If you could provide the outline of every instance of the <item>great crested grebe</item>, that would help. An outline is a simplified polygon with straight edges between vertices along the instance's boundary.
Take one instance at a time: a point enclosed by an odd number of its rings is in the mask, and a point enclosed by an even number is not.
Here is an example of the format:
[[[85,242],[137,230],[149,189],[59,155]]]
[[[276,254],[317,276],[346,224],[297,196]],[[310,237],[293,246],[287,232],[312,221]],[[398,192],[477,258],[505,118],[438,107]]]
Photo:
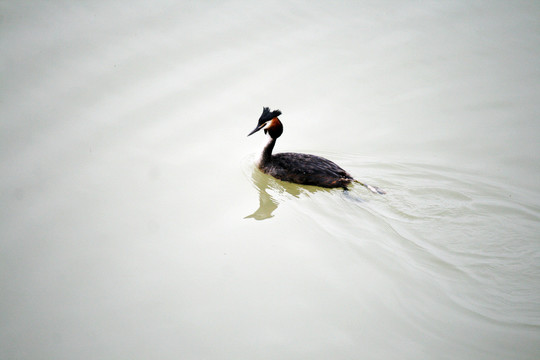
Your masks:
[[[309,154],[291,153],[284,153],[272,154],[277,138],[281,136],[283,132],[283,126],[281,122],[277,117],[282,114],[280,110],[270,111],[269,107],[263,107],[263,111],[254,130],[247,135],[249,136],[257,132],[262,129],[269,135],[270,139],[263,151],[258,166],[261,171],[272,176],[277,179],[303,185],[312,185],[327,188],[342,188],[346,190],[348,185],[355,181],[375,193],[384,194],[385,192],[378,188],[370,185],[364,184],[353,178],[350,174],[333,162],[325,158]]]

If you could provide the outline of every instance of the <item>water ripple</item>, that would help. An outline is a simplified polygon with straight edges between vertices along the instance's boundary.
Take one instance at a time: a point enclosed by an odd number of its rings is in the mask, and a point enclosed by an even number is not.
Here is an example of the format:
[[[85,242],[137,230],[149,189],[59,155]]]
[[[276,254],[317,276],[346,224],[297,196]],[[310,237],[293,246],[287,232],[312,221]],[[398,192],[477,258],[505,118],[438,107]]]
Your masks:
[[[363,201],[351,201],[349,197],[339,196],[339,190],[323,190],[279,182],[267,178],[270,197],[275,204],[286,203],[302,216],[309,218],[332,238],[350,243],[361,257],[377,264],[383,272],[401,284],[400,297],[426,297],[432,301],[446,302],[460,316],[506,325],[540,327],[540,291],[537,280],[540,275],[540,246],[537,236],[540,220],[540,210],[533,204],[519,201],[524,198],[511,187],[480,176],[455,169],[429,165],[400,163],[382,165],[352,157],[343,157],[337,161],[346,163],[354,174],[367,174],[361,180],[381,187],[388,192],[385,196],[374,195],[359,186],[352,189],[351,196]],[[356,168],[348,163],[364,164]],[[259,173],[254,177],[267,177]]]

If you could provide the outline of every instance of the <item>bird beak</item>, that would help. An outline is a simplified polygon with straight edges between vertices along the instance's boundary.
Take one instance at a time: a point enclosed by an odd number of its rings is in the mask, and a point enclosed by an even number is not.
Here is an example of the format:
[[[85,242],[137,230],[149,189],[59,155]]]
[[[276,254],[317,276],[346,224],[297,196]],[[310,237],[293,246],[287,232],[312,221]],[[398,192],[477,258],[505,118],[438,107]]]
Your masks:
[[[264,128],[264,126],[268,123],[264,122],[266,123],[263,123],[257,126],[254,130],[250,132],[247,136],[249,136],[257,132],[263,128]]]

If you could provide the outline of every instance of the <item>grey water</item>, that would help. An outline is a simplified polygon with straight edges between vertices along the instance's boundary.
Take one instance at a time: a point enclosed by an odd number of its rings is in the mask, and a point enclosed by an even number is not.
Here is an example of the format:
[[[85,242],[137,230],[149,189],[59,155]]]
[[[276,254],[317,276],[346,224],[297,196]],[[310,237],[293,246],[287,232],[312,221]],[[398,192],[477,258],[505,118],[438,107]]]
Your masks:
[[[529,1],[266,1],[0,1],[0,359],[540,359],[540,3]],[[274,150],[313,153],[333,160],[361,181],[385,189],[386,195],[373,194],[359,184],[345,192],[280,182],[260,172],[255,165],[266,139],[261,132],[248,138],[264,106],[281,109],[284,132]]]

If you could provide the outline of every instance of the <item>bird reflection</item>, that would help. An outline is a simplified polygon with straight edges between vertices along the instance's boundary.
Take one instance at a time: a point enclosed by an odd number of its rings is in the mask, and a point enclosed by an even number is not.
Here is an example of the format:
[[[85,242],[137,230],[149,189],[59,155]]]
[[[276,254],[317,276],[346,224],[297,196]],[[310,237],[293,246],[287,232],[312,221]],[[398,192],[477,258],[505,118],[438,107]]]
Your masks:
[[[295,184],[281,181],[263,173],[258,169],[254,167],[252,174],[252,182],[259,193],[259,208],[253,213],[244,218],[252,218],[256,220],[264,220],[273,217],[273,213],[278,207],[281,201],[285,200],[284,192],[297,198],[302,194],[310,193],[314,193],[318,191],[329,191],[326,189],[308,186],[302,186]]]
[[[244,218],[252,218],[256,220],[263,220],[268,218],[273,217],[273,213],[277,208],[279,204],[278,200],[273,198],[268,192],[269,184],[270,181],[275,182],[271,177],[265,175],[257,169],[254,168],[252,176],[252,181],[259,193],[259,208],[255,212],[249,215]]]

